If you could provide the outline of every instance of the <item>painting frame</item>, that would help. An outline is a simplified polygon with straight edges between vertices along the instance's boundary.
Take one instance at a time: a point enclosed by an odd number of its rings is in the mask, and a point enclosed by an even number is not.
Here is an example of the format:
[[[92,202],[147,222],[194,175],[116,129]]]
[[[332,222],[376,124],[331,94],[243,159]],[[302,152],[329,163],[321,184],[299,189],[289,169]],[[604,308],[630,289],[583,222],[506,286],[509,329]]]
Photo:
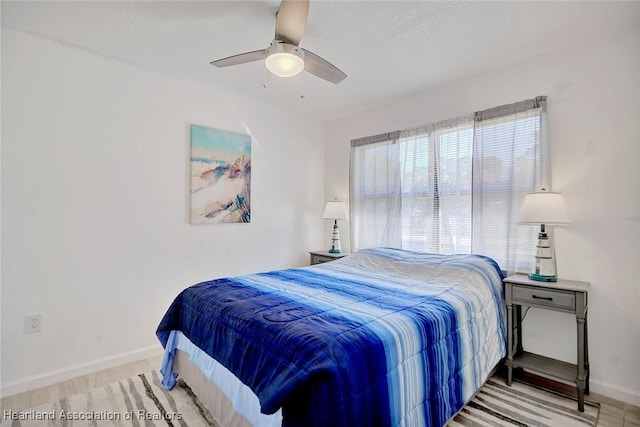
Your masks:
[[[191,123],[190,128],[190,207],[189,224],[234,223],[251,223],[251,136],[243,134],[199,125]]]

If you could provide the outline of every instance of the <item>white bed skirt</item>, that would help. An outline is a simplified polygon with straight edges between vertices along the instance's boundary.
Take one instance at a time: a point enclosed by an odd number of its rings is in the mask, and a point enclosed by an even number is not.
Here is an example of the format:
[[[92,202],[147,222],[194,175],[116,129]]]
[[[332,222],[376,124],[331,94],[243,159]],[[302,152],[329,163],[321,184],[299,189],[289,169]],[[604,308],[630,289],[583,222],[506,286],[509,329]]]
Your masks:
[[[209,411],[216,422],[222,427],[280,427],[282,423],[281,410],[271,415],[261,414],[258,397],[244,384],[227,369],[196,346],[185,336],[180,331],[172,331],[165,350],[163,366],[169,362],[169,353],[175,349],[175,355],[173,361],[173,372],[185,381]]]

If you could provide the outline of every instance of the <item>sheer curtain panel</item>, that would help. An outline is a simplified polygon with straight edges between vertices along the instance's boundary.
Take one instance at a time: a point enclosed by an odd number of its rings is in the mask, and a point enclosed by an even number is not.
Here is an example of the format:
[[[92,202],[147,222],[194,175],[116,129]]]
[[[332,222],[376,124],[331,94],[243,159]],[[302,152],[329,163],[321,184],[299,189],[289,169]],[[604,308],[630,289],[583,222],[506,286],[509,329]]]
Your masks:
[[[399,153],[397,141],[397,132],[352,141],[352,147],[350,161],[350,198],[351,216],[350,220],[351,230],[350,234],[352,250],[359,248],[384,246],[389,247],[402,247],[400,236],[401,219],[400,172]]]
[[[534,99],[481,111],[474,113],[473,169],[473,230],[472,253],[484,254],[493,258],[508,272],[529,272],[535,251],[537,233],[535,228],[518,224],[520,210],[526,194],[535,191],[541,181],[542,124],[542,115],[546,108],[546,97],[538,97]]]

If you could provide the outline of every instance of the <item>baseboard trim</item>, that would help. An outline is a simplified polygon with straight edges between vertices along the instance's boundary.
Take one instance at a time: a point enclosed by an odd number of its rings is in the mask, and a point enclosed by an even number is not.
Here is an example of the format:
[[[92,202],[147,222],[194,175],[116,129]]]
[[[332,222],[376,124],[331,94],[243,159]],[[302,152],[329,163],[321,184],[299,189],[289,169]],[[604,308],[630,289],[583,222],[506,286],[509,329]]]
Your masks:
[[[631,389],[608,383],[595,380],[591,380],[590,383],[592,393],[593,392],[620,401],[636,406],[640,407],[640,391]]]
[[[0,389],[0,396],[5,397],[51,385],[60,382],[72,379],[81,376],[98,372],[107,369],[144,359],[160,355],[163,351],[161,346],[155,345],[137,350],[89,362],[52,371],[39,375],[29,377],[16,381],[7,384],[3,384]]]

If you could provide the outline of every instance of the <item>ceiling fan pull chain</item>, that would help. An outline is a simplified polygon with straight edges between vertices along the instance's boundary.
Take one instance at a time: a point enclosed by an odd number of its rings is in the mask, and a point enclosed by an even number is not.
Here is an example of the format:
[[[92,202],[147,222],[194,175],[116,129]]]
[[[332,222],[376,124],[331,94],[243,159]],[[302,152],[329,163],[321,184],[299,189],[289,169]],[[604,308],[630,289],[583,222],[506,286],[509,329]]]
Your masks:
[[[265,89],[267,89],[267,87],[268,71],[266,66],[265,64],[264,69],[263,87]]]
[[[301,83],[301,89],[300,98],[303,99],[305,98],[304,91],[304,73],[300,73]]]

